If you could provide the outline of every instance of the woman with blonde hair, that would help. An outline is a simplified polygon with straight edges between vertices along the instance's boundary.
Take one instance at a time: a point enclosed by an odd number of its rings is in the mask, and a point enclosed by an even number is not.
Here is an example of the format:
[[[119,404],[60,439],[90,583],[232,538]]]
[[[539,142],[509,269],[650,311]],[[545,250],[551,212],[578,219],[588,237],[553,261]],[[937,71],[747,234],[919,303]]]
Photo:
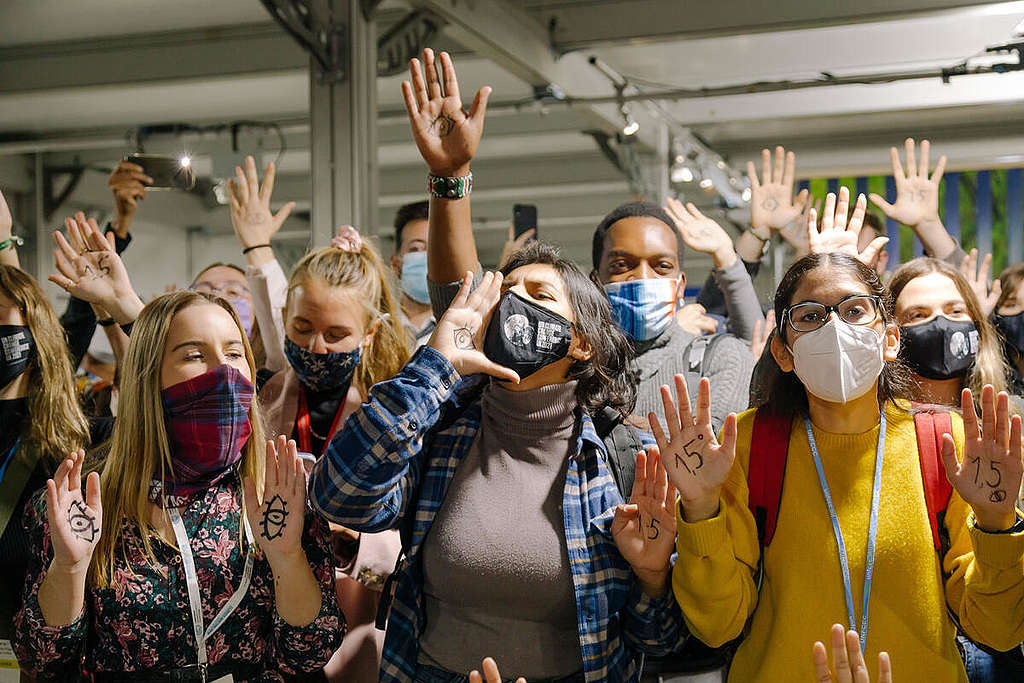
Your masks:
[[[56,314],[36,280],[15,266],[0,264],[0,426],[0,527],[0,584],[10,587],[22,585],[27,568],[31,547],[23,529],[22,514],[28,500],[54,472],[66,453],[88,446],[91,442],[90,428],[77,399],[63,331]],[[20,597],[17,590],[2,590],[0,594],[0,640],[10,639],[14,616],[20,606]]]
[[[284,674],[317,671],[340,640],[343,625],[333,595],[333,568],[326,526],[306,507],[304,474],[293,441],[265,442],[251,379],[256,372],[243,326],[227,300],[194,291],[163,294],[144,308],[135,322],[122,373],[120,409],[109,452],[100,471],[91,473],[82,487],[82,451],[72,452],[28,510],[26,525],[34,552],[25,582],[24,603],[16,621],[15,650],[24,669],[32,676],[47,677],[85,669],[99,682],[192,680],[277,681]]]
[[[969,388],[975,397],[980,397],[984,385],[992,385],[996,393],[1007,391],[1006,366],[1001,352],[998,334],[989,319],[982,313],[976,294],[959,270],[940,260],[928,257],[920,257],[906,263],[897,270],[888,284],[891,306],[890,314],[901,329],[900,357],[913,373],[908,398],[919,403],[958,407],[962,389]]]

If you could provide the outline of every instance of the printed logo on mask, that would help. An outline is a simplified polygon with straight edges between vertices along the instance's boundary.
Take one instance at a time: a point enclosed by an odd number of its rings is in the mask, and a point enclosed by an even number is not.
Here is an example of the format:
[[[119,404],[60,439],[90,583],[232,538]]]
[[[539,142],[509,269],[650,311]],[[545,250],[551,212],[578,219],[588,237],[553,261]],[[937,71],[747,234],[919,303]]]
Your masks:
[[[21,359],[26,356],[31,349],[31,345],[27,341],[27,337],[24,332],[17,332],[17,333],[1,338],[3,352],[5,361],[16,361]]]
[[[949,344],[949,350],[952,356],[956,358],[962,358],[971,355],[976,354],[978,347],[978,334],[977,330],[972,330],[966,335],[961,331],[956,331],[951,336]]]
[[[533,338],[533,329],[525,315],[515,314],[508,317],[505,322],[503,328],[504,334],[508,341],[518,346],[529,348]]]

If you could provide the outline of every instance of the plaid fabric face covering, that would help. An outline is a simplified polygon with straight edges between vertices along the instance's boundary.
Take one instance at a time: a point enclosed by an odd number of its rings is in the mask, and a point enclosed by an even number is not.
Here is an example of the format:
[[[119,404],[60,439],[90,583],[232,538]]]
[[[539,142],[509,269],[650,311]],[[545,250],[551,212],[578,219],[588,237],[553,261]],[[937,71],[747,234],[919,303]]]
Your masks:
[[[191,497],[208,489],[232,470],[241,457],[241,450],[252,433],[248,415],[254,397],[254,386],[236,369],[227,365],[222,365],[212,371],[164,389],[161,393],[172,461],[172,470],[162,482],[158,470],[150,489],[150,499],[157,504],[164,498],[169,506],[176,507],[186,504]]]

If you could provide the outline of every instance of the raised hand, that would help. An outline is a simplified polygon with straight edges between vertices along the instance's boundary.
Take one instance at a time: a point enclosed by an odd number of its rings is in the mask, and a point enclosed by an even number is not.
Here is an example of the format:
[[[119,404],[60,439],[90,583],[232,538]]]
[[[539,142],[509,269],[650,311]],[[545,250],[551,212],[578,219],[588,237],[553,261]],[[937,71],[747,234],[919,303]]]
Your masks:
[[[477,289],[471,292],[473,275],[467,271],[457,295],[437,324],[427,345],[436,350],[448,359],[460,375],[464,376],[477,373],[483,373],[518,383],[519,377],[514,371],[499,365],[487,358],[483,351],[483,342],[490,317],[501,296],[502,273],[486,273]]]
[[[664,591],[667,577],[671,571],[670,558],[675,547],[675,513],[676,489],[670,483],[658,449],[653,447],[648,453],[641,452],[637,454],[634,484],[628,504],[617,506],[611,529],[613,538],[621,554],[630,564],[641,584],[650,593],[660,594]]]
[[[47,517],[54,564],[65,570],[80,569],[87,567],[100,537],[102,526],[102,507],[100,499],[100,482],[98,473],[91,472],[86,479],[86,496],[82,496],[81,475],[85,454],[83,449],[70,454],[59,466],[53,478],[46,482]]]
[[[113,226],[118,236],[122,238],[126,236],[133,217],[138,208],[138,203],[146,198],[147,192],[146,188],[154,181],[146,174],[141,166],[122,160],[112,173],[108,180],[108,185],[111,189],[115,201],[116,219]]]
[[[831,629],[831,647],[835,670],[834,675],[829,669],[827,652],[824,644],[819,641],[814,644],[812,656],[816,674],[815,681],[819,683],[870,683],[870,676],[861,651],[859,637],[856,631],[845,632],[843,625],[836,624]],[[893,683],[889,656],[885,651],[879,654],[877,683]]]
[[[502,683],[502,677],[494,659],[488,657],[483,660],[482,665],[484,675],[482,679],[480,672],[475,670],[469,673],[469,679],[470,683]],[[520,677],[514,683],[527,683],[526,678]]]
[[[876,237],[862,252],[858,252],[858,241],[866,210],[866,200],[863,194],[859,195],[853,214],[849,217],[849,190],[843,186],[839,191],[838,200],[834,193],[829,193],[826,198],[820,231],[817,227],[817,210],[811,209],[808,215],[807,234],[811,253],[843,253],[858,259],[863,263],[873,268],[880,251],[889,241],[889,237]]]
[[[774,167],[769,149],[762,149],[762,177],[758,178],[753,161],[747,163],[747,172],[751,186],[751,226],[755,231],[764,235],[771,230],[780,230],[795,220],[803,210],[808,198],[808,192],[804,189],[794,199],[793,186],[795,174],[795,156],[793,152],[786,153],[783,147],[779,146],[775,148]]]
[[[786,242],[790,244],[794,251],[796,260],[810,254],[807,227],[810,221],[810,211],[815,210],[819,216],[822,208],[822,200],[818,199],[816,203],[814,196],[809,194],[802,211],[796,219],[780,229],[779,233]]]
[[[896,203],[891,204],[882,197],[873,193],[869,195],[871,202],[880,208],[888,217],[912,228],[924,223],[940,223],[938,208],[939,187],[946,163],[946,156],[941,156],[931,177],[928,176],[930,148],[930,143],[926,140],[922,141],[920,148],[921,156],[919,165],[915,158],[915,141],[909,137],[905,142],[906,164],[905,172],[901,164],[898,150],[894,146],[890,150],[892,169],[897,191]]]
[[[962,262],[959,269],[971,286],[977,297],[981,311],[985,317],[990,316],[994,310],[1001,293],[1001,281],[997,278],[990,286],[989,277],[992,260],[992,253],[986,254],[979,269],[978,266],[978,250],[973,248]]]
[[[693,250],[713,255],[716,268],[723,269],[732,265],[736,259],[735,247],[732,238],[716,221],[704,215],[691,203],[684,205],[675,198],[669,198],[664,208],[674,221],[677,230],[684,243]]]
[[[648,419],[660,453],[662,462],[672,483],[678,490],[684,518],[690,523],[714,517],[718,513],[720,492],[734,462],[737,428],[736,415],[730,412],[722,426],[722,443],[718,443],[711,425],[710,404],[710,384],[708,378],[702,378],[699,383],[696,422],[693,417],[684,375],[674,377],[677,400],[673,399],[669,386],[660,387],[668,431],[667,437],[654,412],[649,413]]]
[[[228,181],[230,211],[232,225],[235,233],[244,248],[267,244],[279,230],[295,206],[295,202],[289,202],[280,208],[276,214],[271,212],[270,204],[275,178],[275,166],[273,162],[268,163],[265,170],[263,185],[259,184],[255,162],[253,156],[246,156],[245,171],[240,167],[235,168],[236,177]]]
[[[965,435],[963,461],[957,462],[955,443],[949,434],[943,436],[942,457],[948,478],[962,499],[972,507],[978,527],[986,531],[1001,531],[1012,527],[1016,520],[1015,504],[1022,481],[1021,419],[1020,415],[1009,416],[1009,400],[1007,392],[999,392],[997,397],[992,385],[984,385],[981,398],[982,415],[980,426],[971,390],[962,390],[961,403]]]
[[[74,218],[69,217],[64,220],[68,238],[58,231],[53,234],[59,249],[54,250],[57,272],[47,278],[77,298],[100,306],[122,324],[133,321],[144,306],[132,287],[126,268],[115,250],[111,233],[106,237],[101,233],[95,220],[91,218],[87,220],[82,212],[78,212]]]
[[[454,67],[450,56],[443,51],[440,56],[440,66],[443,74],[439,74],[433,51],[428,48],[423,51],[423,70],[418,59],[412,59],[410,63],[411,82],[403,80],[402,91],[415,142],[431,173],[438,176],[462,176],[468,173],[470,161],[474,155],[482,134],[487,102],[491,92],[491,87],[484,87],[476,95],[468,113],[464,110]]]
[[[760,359],[764,349],[767,344],[776,325],[776,317],[773,309],[768,311],[764,320],[755,322],[754,333],[750,346],[751,353],[755,359]]]
[[[675,314],[676,322],[681,328],[690,333],[696,335],[713,334],[718,328],[718,321],[705,314],[706,310],[702,305],[695,303],[691,303],[680,307]]]
[[[296,443],[282,435],[275,442],[268,440],[266,444],[266,469],[262,504],[258,500],[255,482],[247,476],[244,483],[246,513],[257,543],[272,567],[283,558],[293,557],[303,551],[301,542],[304,523],[306,479],[303,464],[297,453]]]

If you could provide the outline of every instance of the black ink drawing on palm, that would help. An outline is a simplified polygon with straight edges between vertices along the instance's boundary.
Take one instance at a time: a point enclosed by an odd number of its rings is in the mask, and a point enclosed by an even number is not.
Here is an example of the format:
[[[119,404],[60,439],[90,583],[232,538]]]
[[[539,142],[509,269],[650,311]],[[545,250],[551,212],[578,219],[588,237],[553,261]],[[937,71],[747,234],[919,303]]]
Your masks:
[[[83,505],[82,501],[75,500],[68,510],[67,516],[69,527],[75,537],[87,543],[92,543],[99,532],[94,515]]]
[[[287,506],[285,502],[280,496],[275,494],[271,500],[265,503],[265,507],[262,520],[260,523],[262,530],[261,534],[264,539],[271,540],[280,537],[286,527],[286,522],[288,514]]]
[[[457,349],[470,350],[476,348],[473,340],[473,333],[468,328],[462,327],[454,331],[454,343]]]
[[[704,465],[702,451],[696,448],[695,444],[703,439],[703,435],[697,435],[695,439],[692,439],[683,446],[683,454],[675,453],[675,459],[677,467],[684,467],[691,475],[695,475],[698,470]]]
[[[441,114],[431,122],[431,129],[435,131],[439,138],[447,137],[453,130],[455,126],[455,120],[446,114]]]

